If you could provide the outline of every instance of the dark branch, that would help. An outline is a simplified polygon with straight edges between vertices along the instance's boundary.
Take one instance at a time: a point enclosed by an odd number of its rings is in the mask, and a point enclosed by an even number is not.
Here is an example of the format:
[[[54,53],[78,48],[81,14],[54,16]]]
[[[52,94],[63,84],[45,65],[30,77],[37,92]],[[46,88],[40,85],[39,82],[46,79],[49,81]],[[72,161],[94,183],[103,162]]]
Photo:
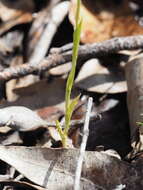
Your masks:
[[[0,72],[0,80],[6,81],[24,76],[31,74],[38,74],[42,72],[46,71],[57,66],[68,62],[71,61],[72,55],[72,44],[70,44],[59,48],[55,48],[51,50],[51,54],[37,65],[35,67],[34,63],[30,64],[26,64],[19,66],[6,69],[2,72]],[[129,50],[142,49],[143,47],[143,35],[139,36],[124,37],[116,38],[99,43],[97,43],[85,45],[80,46],[79,50],[79,54],[78,58],[82,60],[86,60],[91,58],[100,57],[113,53],[115,53],[121,50]]]

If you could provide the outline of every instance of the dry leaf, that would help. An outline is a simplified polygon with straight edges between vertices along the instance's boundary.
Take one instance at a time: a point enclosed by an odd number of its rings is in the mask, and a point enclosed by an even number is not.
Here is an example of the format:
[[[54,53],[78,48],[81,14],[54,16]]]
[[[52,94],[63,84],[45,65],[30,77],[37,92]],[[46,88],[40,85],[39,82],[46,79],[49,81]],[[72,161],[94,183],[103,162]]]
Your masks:
[[[35,183],[44,187],[48,187],[48,189],[56,190],[60,189],[65,190],[69,189],[73,189],[74,178],[77,161],[79,154],[79,150],[73,149],[52,149],[29,147],[30,148],[24,147],[13,147],[15,146],[8,147],[0,146],[0,159],[6,162],[14,167],[21,173],[26,177]],[[81,189],[113,189],[119,184],[123,182],[124,177],[129,171],[131,167],[127,164],[121,161],[113,156],[111,157],[105,153],[93,152],[86,152],[83,166],[82,171],[81,185]],[[125,181],[124,179],[124,183],[128,183]]]
[[[21,86],[16,88],[12,91],[18,96],[18,99],[12,102],[7,102],[7,101],[1,105],[1,107],[12,106],[24,106],[33,110],[35,110],[43,108],[49,106],[55,106],[62,111],[64,111],[65,106],[64,102],[65,98],[65,88],[66,82],[64,79],[58,78],[54,78],[52,81],[42,80],[31,85],[24,87],[25,82],[23,79],[23,84],[21,83],[20,82]],[[73,98],[77,96],[79,91],[77,89],[73,89],[73,93],[72,96]]]
[[[125,80],[124,73],[120,70],[117,68],[116,70],[112,71],[111,71],[106,67],[102,66],[97,59],[92,59],[88,61],[82,66],[82,67],[76,80],[76,86],[82,89],[89,91],[103,93],[119,93],[127,91],[126,81]]]
[[[7,20],[15,18],[16,14],[18,16],[17,14],[23,12],[31,12],[31,14],[34,10],[34,4],[33,0],[24,0],[20,1],[22,0],[13,1],[5,0],[1,0],[0,3],[0,16],[3,21],[9,21]]]
[[[105,0],[95,0],[97,1],[89,0],[84,0],[82,1],[81,12],[81,16],[83,23],[82,31],[81,36],[81,41],[84,43],[90,43],[102,41],[109,39],[113,37],[124,36],[134,35],[141,34],[143,33],[143,27],[139,26],[138,22],[135,19],[131,9],[129,6],[129,0],[122,0],[121,2],[117,2],[114,0],[107,1]],[[71,21],[73,25],[75,21],[75,13],[77,0],[72,0],[71,10],[69,16]]]
[[[33,130],[42,126],[46,126],[47,125],[46,121],[42,120],[36,113],[29,109],[25,107],[19,106],[12,106],[8,107],[0,109],[0,126],[4,126],[5,125],[11,127],[13,129],[20,131],[26,131]]]
[[[19,24],[26,23],[32,21],[32,13],[34,8],[34,4],[32,0],[28,1],[29,0],[21,1],[13,1],[1,0],[0,5],[0,17],[3,22],[1,23],[0,28],[0,34],[2,34],[14,26]]]
[[[55,121],[59,119],[64,113],[58,108],[53,106],[48,106],[50,107],[46,107],[36,110],[37,114],[43,119],[49,122]]]
[[[62,75],[67,73],[70,72],[72,66],[71,63],[68,63],[61,65],[49,70],[49,73],[52,75]]]

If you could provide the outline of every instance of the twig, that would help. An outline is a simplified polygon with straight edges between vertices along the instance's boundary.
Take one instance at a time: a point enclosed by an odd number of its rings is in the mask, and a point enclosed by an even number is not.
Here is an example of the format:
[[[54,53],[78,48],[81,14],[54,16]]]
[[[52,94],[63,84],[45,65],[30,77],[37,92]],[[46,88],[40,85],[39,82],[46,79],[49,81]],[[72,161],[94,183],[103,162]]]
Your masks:
[[[35,63],[28,64],[24,64],[20,66],[15,67],[11,67],[6,69],[2,72],[0,72],[0,80],[3,81],[9,81],[9,80],[18,78],[29,75],[30,74],[38,74],[42,72],[46,71],[57,66],[65,63],[68,62],[69,58],[69,56],[65,56],[59,55],[53,54],[55,55],[50,55],[46,58],[41,61],[40,64],[36,65]]]
[[[79,49],[79,56],[81,57],[88,58],[99,57],[113,53],[115,53],[122,50],[133,50],[141,48],[143,48],[143,35],[135,35],[137,36],[119,37],[113,38],[109,40],[104,41],[99,43],[95,43],[91,44],[81,45]],[[51,52],[58,53],[64,53],[71,54],[72,48],[72,43],[65,45],[59,48],[55,48],[51,49]]]
[[[115,38],[99,43],[84,45],[80,46],[79,51],[79,59],[84,60],[90,59],[91,58],[100,57],[113,53],[115,53],[121,50],[132,50],[139,49],[143,48],[143,35],[139,35],[137,36],[125,37]],[[19,66],[6,69],[2,72],[0,72],[0,80],[6,81],[17,78],[25,76],[31,74],[38,74],[42,72],[46,71],[59,65],[61,65],[71,61],[72,55],[72,50],[69,50],[70,48],[68,47],[66,50],[68,49],[68,51],[59,54],[58,51],[60,52],[60,49],[56,52],[51,54],[46,58],[44,59],[37,65],[36,66],[34,62],[30,64],[26,64]],[[72,47],[73,46],[69,45],[70,46]]]
[[[70,43],[68,44],[61,46],[63,47],[57,48],[52,48],[50,51],[50,53],[53,53],[51,54],[56,53],[65,53],[67,51],[72,50],[73,44],[74,43]]]
[[[91,110],[93,101],[94,100],[90,97],[88,101],[87,110],[86,116],[85,118],[85,122],[83,130],[83,136],[81,145],[80,149],[80,153],[79,158],[77,164],[77,166],[75,176],[74,190],[79,190],[80,188],[80,180],[82,168],[82,165],[84,157],[85,150],[87,142],[87,141],[89,134],[89,123]]]

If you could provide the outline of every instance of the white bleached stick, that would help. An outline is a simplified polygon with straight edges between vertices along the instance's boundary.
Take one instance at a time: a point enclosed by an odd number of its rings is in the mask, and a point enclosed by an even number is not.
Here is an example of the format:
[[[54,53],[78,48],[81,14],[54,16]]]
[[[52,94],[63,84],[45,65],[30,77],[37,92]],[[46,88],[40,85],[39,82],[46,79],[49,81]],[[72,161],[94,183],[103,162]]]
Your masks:
[[[75,176],[74,190],[79,190],[80,188],[80,180],[82,168],[82,165],[84,157],[85,150],[87,142],[87,141],[89,134],[89,123],[91,110],[92,108],[93,98],[90,97],[88,100],[87,108],[87,112],[86,113],[84,126],[83,131],[83,135],[82,142],[80,147],[80,151],[79,158],[77,164],[77,166]]]

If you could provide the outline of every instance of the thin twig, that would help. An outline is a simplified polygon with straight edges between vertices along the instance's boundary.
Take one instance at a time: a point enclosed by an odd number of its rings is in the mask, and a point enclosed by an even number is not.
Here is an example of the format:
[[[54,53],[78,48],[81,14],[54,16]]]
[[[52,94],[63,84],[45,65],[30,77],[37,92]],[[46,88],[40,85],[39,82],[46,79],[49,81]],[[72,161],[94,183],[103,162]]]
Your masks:
[[[68,43],[70,44],[63,45],[62,47],[58,48],[52,48],[50,51],[50,53],[53,53],[51,54],[56,53],[64,53],[70,50],[72,50],[73,46],[73,43]]]
[[[115,53],[121,50],[129,50],[142,49],[143,47],[143,35],[139,35],[137,36],[125,37],[115,38],[99,43],[97,43],[85,45],[80,46],[78,58],[81,60],[85,60],[97,57],[101,57],[112,53]],[[47,71],[59,65],[61,65],[71,61],[72,55],[72,50],[68,50],[71,49],[67,46],[68,51],[62,53],[58,53],[59,49],[57,52],[55,51],[46,58],[44,59],[37,65],[33,62],[29,64],[26,64],[19,66],[6,69],[2,72],[0,72],[0,80],[7,81],[13,79],[22,77],[31,74],[38,74],[42,72]],[[69,45],[69,46],[73,47],[70,45]]]
[[[85,118],[85,122],[83,130],[83,136],[81,145],[80,149],[80,153],[79,158],[77,164],[77,166],[75,176],[74,190],[79,190],[80,188],[80,180],[82,168],[82,165],[84,157],[85,150],[87,142],[87,141],[89,134],[89,125],[90,115],[92,107],[93,99],[90,97],[88,101],[87,110],[86,116]]]

